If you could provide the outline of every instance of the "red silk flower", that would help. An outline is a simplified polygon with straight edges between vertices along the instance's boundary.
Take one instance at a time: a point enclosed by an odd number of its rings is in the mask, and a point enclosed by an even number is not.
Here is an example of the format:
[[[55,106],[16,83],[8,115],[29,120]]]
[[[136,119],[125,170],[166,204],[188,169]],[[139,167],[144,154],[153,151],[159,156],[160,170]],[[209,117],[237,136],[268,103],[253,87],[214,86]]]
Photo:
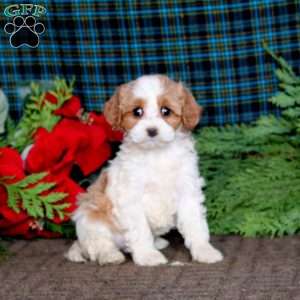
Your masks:
[[[47,238],[60,236],[60,234],[43,229],[43,223],[41,220],[37,220],[29,216],[25,210],[21,209],[18,213],[8,207],[8,196],[4,186],[0,184],[0,236],[21,236],[25,238],[41,237],[45,237]],[[17,151],[8,147],[0,148],[0,180],[2,177],[5,184],[12,184],[24,178],[25,176],[23,169],[21,157]],[[45,182],[55,182],[56,186],[50,192],[63,192],[68,195],[61,202],[71,204],[65,211],[67,213],[71,213],[76,207],[76,195],[84,190],[81,187],[67,177],[61,176],[56,176],[49,174],[40,181]],[[57,215],[50,221],[59,224],[69,220],[70,215],[66,214],[64,219],[60,219]]]
[[[73,96],[59,108],[55,110],[54,114],[59,115],[65,117],[73,118],[74,117],[79,117],[82,110],[82,109],[79,97]]]
[[[7,202],[8,196],[5,187],[0,184],[0,236],[22,236],[26,238],[30,238],[34,236],[41,236],[50,237],[59,236],[55,233],[46,231],[39,228],[35,226],[35,220],[27,215],[26,211],[22,210],[18,213],[9,208]],[[22,160],[19,154],[16,150],[9,147],[0,148],[0,178],[7,184],[11,184],[23,179],[25,176],[22,165]]]
[[[0,176],[5,184],[12,184],[24,178],[26,174],[37,173],[47,171],[49,174],[40,181],[43,182],[56,182],[55,187],[51,189],[51,192],[63,192],[69,195],[59,202],[71,204],[64,212],[72,213],[76,207],[76,198],[77,194],[83,192],[82,188],[69,177],[72,168],[75,164],[79,166],[85,176],[97,170],[102,164],[108,160],[111,154],[110,142],[122,140],[123,134],[119,131],[114,131],[108,123],[102,114],[98,114],[93,112],[84,114],[78,97],[73,96],[61,106],[53,112],[62,117],[50,133],[45,128],[39,128],[34,134],[34,143],[31,148],[24,163],[21,158],[20,154],[14,149],[9,147],[0,148]],[[7,192],[4,186],[0,184],[0,236],[21,236],[25,238],[40,237],[56,237],[61,235],[43,229],[43,220],[37,220],[29,216],[26,211],[22,209],[17,213],[8,207],[8,197]],[[58,103],[56,96],[49,92],[45,94],[44,101],[48,101],[54,104]],[[57,215],[50,221],[54,223],[59,224],[69,220],[70,216],[68,213],[62,221]]]
[[[35,136],[35,142],[27,157],[26,164],[26,169],[31,173],[44,171],[48,171],[52,174],[68,176],[73,165],[76,164],[80,167],[84,175],[87,175],[98,169],[110,156],[111,152],[110,146],[107,142],[107,134],[103,126],[95,124],[86,124],[79,121],[65,118],[56,125],[50,134],[44,130],[39,130]]]
[[[54,104],[57,104],[58,100],[57,100],[56,96],[49,92],[48,92],[45,94],[44,101],[47,101]]]

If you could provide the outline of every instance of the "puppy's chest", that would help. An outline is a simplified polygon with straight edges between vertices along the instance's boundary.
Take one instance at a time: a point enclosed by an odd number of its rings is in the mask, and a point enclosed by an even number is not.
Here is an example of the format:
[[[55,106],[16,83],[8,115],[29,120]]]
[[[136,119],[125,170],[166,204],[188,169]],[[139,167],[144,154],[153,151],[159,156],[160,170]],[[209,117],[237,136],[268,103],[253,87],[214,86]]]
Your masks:
[[[178,161],[174,160],[170,160],[170,157],[164,157],[152,164],[151,163],[145,168],[145,172],[142,201],[143,207],[148,221],[153,232],[157,234],[162,234],[169,231],[175,224],[175,220],[177,208],[177,203],[176,192],[179,173],[178,166]]]

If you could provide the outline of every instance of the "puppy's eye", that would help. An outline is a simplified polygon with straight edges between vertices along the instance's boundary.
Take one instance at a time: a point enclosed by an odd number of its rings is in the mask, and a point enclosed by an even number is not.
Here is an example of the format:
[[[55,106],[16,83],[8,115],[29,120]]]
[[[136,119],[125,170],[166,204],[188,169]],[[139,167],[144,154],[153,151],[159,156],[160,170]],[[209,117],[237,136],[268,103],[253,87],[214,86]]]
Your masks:
[[[144,108],[138,107],[134,109],[133,112],[132,112],[135,117],[140,118],[142,117],[144,112],[143,109]]]
[[[170,115],[171,114],[171,110],[167,107],[163,106],[162,108],[161,106],[161,112],[162,116],[166,117]]]

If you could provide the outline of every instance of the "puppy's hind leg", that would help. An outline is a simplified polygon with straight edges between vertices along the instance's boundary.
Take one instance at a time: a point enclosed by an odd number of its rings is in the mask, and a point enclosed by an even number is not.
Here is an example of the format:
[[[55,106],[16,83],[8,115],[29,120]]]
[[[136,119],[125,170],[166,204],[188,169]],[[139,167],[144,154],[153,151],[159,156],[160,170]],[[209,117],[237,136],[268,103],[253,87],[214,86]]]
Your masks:
[[[115,242],[114,237],[115,234],[112,228],[107,223],[102,221],[98,218],[92,218],[90,212],[84,205],[78,208],[73,218],[76,225],[76,231],[78,239],[71,247],[66,255],[69,260],[76,262],[82,262],[86,259],[94,262],[98,262],[100,265],[111,264],[120,264],[126,259]]]
[[[72,218],[75,221],[79,247],[75,246],[69,250],[69,258],[78,260],[80,249],[82,256],[92,261],[97,261],[100,265],[109,264],[117,264],[122,263],[125,259],[115,241],[115,236],[118,235],[119,230],[118,230],[112,213],[113,207],[112,203],[105,193],[105,189],[108,181],[107,173],[103,172],[95,183],[89,187],[86,193],[81,194],[78,196],[79,206]]]
[[[120,264],[124,262],[125,261],[125,257],[121,251],[117,248],[113,240],[103,236],[99,237],[96,242],[99,248],[99,249],[96,254],[96,261],[97,261],[99,265],[114,264]]]
[[[98,262],[100,265],[111,264],[119,264],[125,261],[125,257],[119,249],[116,244],[113,238],[113,234],[106,224],[99,222],[90,222],[88,219],[83,222],[76,223],[78,239],[84,257],[88,257],[89,260]]]

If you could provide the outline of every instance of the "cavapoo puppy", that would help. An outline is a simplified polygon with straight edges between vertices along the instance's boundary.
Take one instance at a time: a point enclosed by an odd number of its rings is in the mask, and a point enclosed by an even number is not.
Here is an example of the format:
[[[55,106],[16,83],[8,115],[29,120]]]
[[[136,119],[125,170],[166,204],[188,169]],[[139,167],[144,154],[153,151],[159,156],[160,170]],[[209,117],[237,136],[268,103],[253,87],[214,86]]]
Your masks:
[[[94,184],[90,186],[86,193],[79,195],[79,206],[72,217],[75,222],[78,239],[71,247],[66,255],[70,261],[81,262],[88,260],[97,261],[100,265],[121,263],[126,259],[121,251],[131,253],[134,263],[143,266],[153,266],[167,263],[167,259],[159,250],[168,246],[168,242],[160,236],[175,228],[181,233],[194,261],[208,263],[214,263],[222,260],[222,254],[209,243],[209,233],[202,189],[204,181],[198,172],[198,162],[191,131],[198,123],[201,111],[190,91],[181,84],[161,75],[147,75],[120,86],[112,97],[105,105],[104,114],[107,120],[114,128],[123,130],[125,134],[120,150]]]

